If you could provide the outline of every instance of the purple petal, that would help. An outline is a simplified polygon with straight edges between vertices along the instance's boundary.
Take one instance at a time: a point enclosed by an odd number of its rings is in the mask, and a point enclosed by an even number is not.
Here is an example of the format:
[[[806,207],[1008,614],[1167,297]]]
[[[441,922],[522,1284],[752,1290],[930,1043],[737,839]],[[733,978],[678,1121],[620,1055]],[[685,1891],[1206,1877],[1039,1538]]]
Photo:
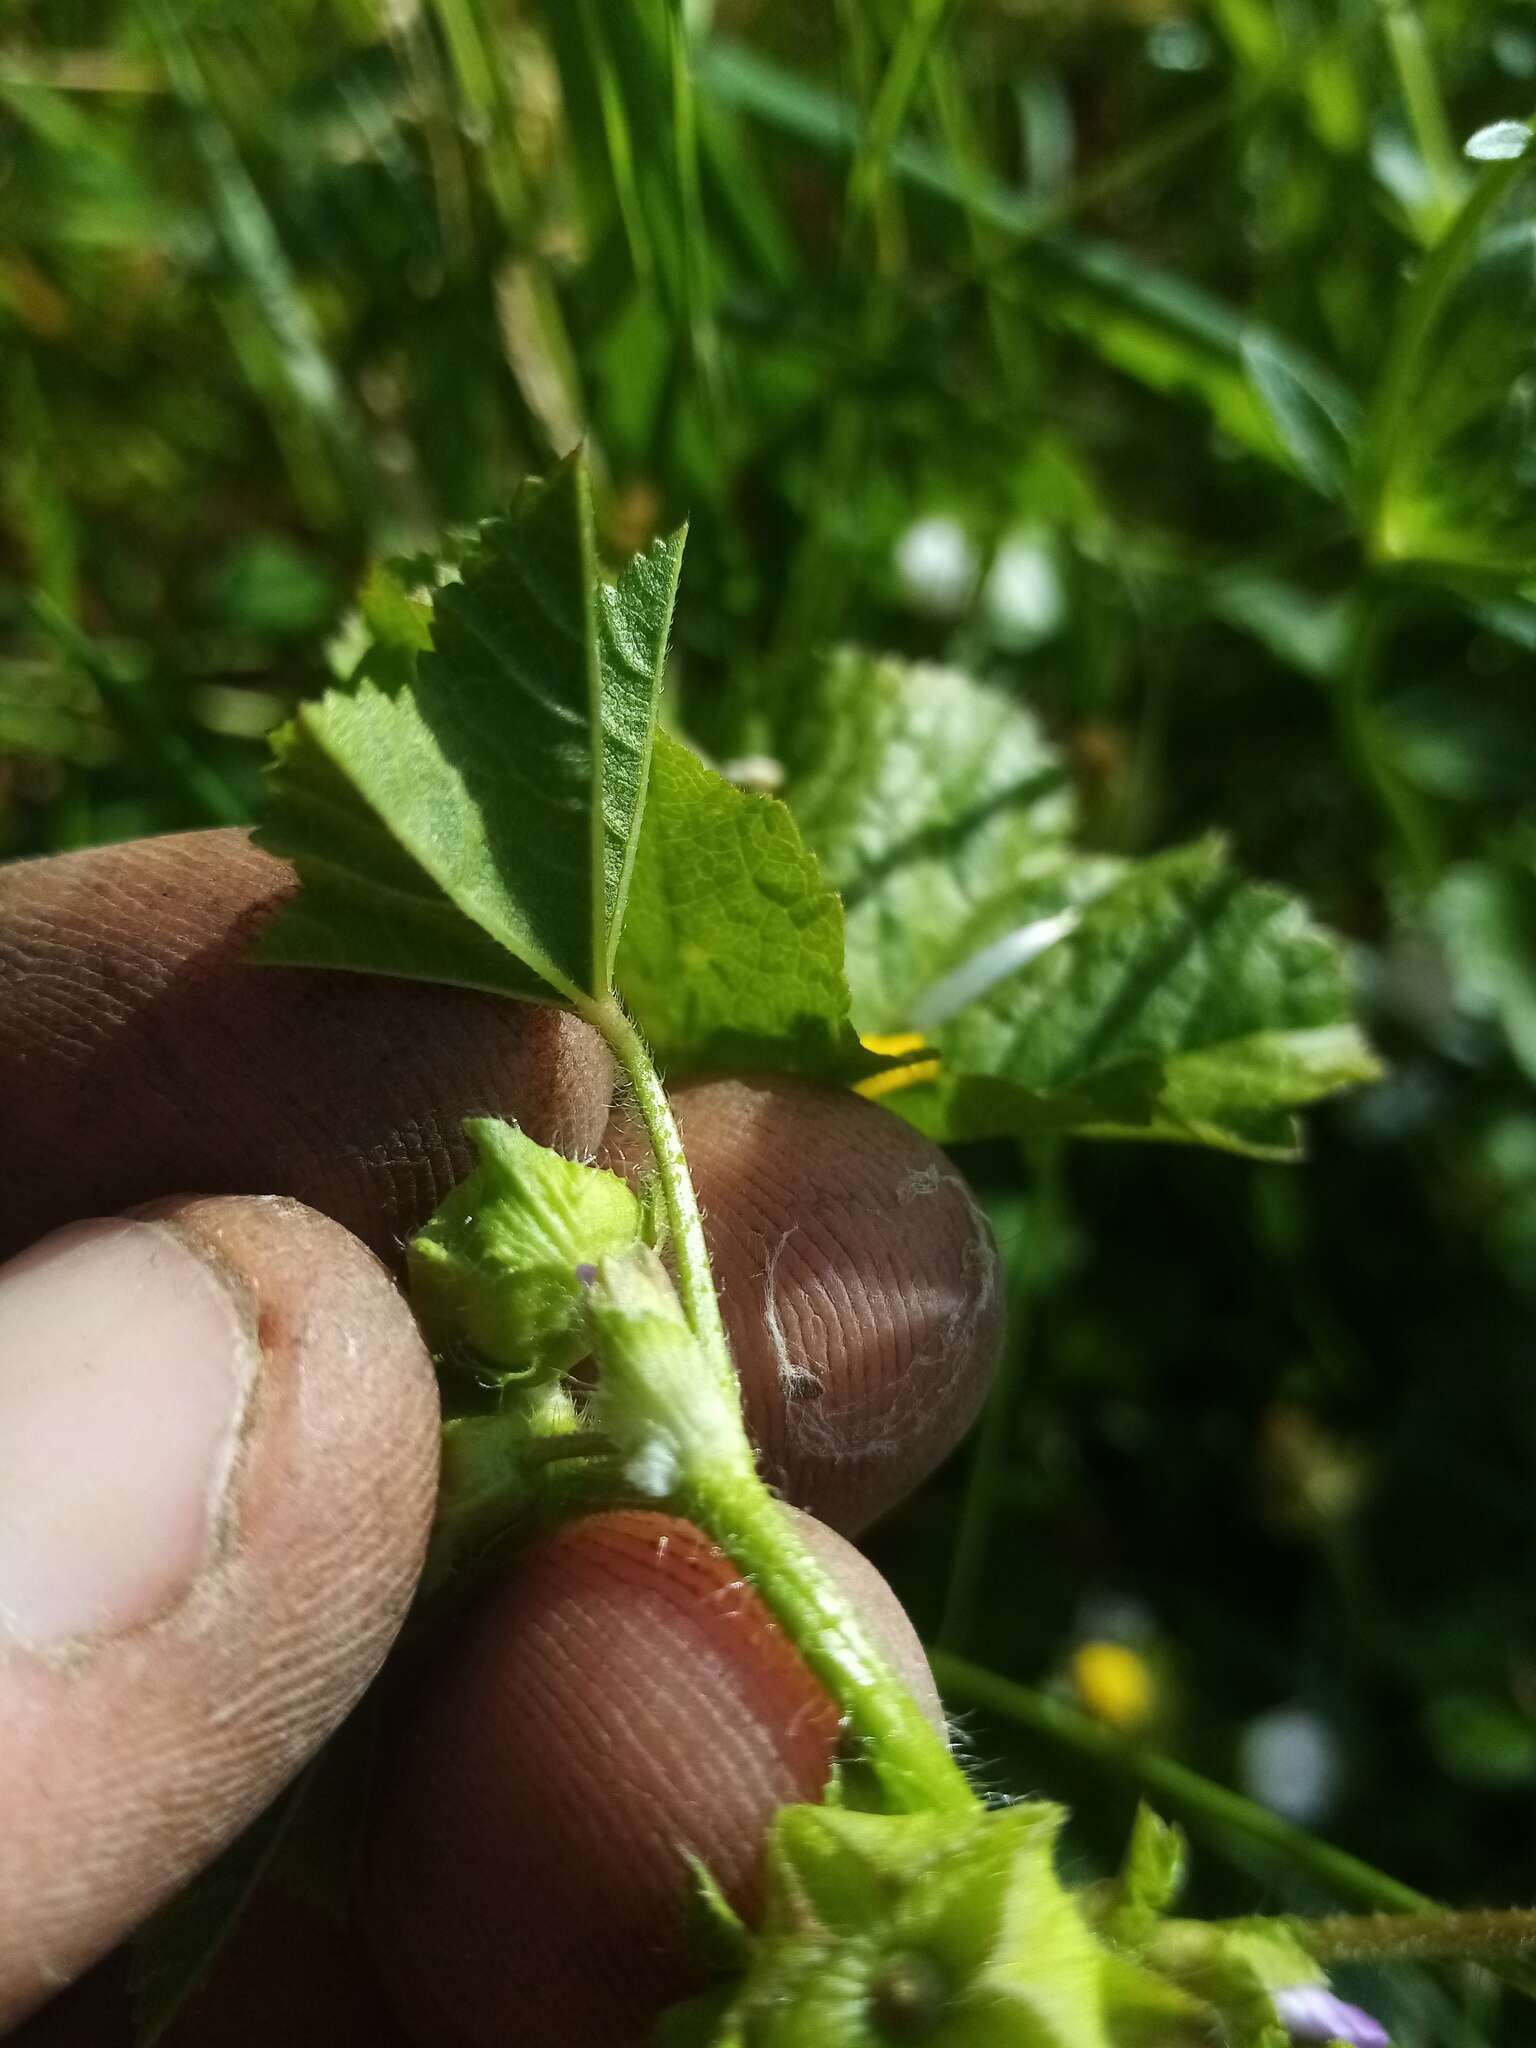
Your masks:
[[[595,1264],[583,1263],[576,1267],[576,1279],[581,1285],[589,1287],[595,1284],[598,1278],[598,1269]]]
[[[1384,2027],[1371,2015],[1339,1998],[1320,1984],[1304,1984],[1273,1993],[1275,2012],[1295,2042],[1329,2042],[1337,2040],[1352,2044],[1352,2048],[1388,2048],[1389,2037]]]

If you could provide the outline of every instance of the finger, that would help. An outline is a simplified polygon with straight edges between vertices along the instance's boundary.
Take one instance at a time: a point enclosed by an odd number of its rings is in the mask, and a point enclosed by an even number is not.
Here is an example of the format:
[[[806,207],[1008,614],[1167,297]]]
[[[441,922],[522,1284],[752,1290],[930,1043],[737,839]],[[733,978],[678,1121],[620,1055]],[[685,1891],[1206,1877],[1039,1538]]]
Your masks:
[[[437,2048],[639,2048],[664,2006],[698,1987],[687,1929],[688,1855],[707,1866],[740,1912],[754,1912],[763,1835],[780,1805],[822,1797],[838,1746],[838,1711],[736,1570],[690,1525],[656,1513],[624,1512],[578,1521],[533,1548],[394,1707],[374,1808],[364,1912],[385,1981],[413,2038]],[[818,1541],[834,1548],[869,1621],[937,1702],[909,1624],[873,1571],[824,1530]]]
[[[287,1201],[211,1199],[165,1204],[153,1216],[73,1226],[0,1269],[0,2030],[89,1964],[180,1886],[274,1796],[343,1716],[380,1663],[414,1589],[434,1500],[438,1436],[435,1389],[421,1339],[381,1265],[340,1227]]]
[[[887,1111],[851,1093],[791,1081],[747,1078],[686,1084],[674,1092],[674,1107],[703,1210],[706,1234],[754,1440],[785,1496],[847,1533],[856,1533],[900,1501],[962,1437],[980,1409],[1003,1336],[1003,1302],[995,1247],[987,1221],[945,1154]],[[633,1170],[643,1156],[631,1125],[622,1122],[609,1137],[609,1154]]]
[[[390,1259],[471,1164],[460,1124],[467,1113],[500,1114],[575,1156],[591,1156],[607,1120],[612,1068],[597,1036],[556,1009],[352,974],[253,968],[245,956],[294,884],[290,869],[253,848],[242,832],[185,834],[0,868],[0,1125],[6,1139],[7,1173],[0,1180],[0,1257],[77,1215],[114,1213],[172,1190],[291,1195],[339,1221]]]

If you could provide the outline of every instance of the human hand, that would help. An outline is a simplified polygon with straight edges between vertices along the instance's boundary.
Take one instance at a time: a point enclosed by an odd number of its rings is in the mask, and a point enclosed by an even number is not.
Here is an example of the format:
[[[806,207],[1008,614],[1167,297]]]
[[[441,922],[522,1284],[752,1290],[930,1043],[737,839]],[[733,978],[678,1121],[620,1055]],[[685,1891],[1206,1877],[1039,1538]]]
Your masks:
[[[250,939],[289,885],[286,871],[235,834],[213,832],[0,869],[0,1255],[22,1254],[0,1270],[0,2027],[16,2021],[128,1934],[274,1797],[345,1715],[378,1670],[411,1598],[435,1498],[438,1412],[430,1362],[385,1266],[468,1165],[459,1119],[497,1113],[575,1155],[638,1163],[600,1041],[568,1016],[459,992],[244,965]],[[638,1513],[577,1524],[538,1544],[399,1682],[375,1776],[358,1916],[417,2041],[624,2044],[687,1982],[682,1911],[685,1846],[746,1899],[762,1830],[779,1804],[820,1795],[838,1740],[833,1707],[732,1569],[685,1525]],[[849,1533],[892,1506],[954,1442],[974,1413],[999,1335],[997,1288],[986,1228],[944,1157],[887,1114],[852,1096],[784,1081],[718,1081],[675,1094],[755,1439],[788,1498]],[[322,1965],[294,1961],[293,1908],[278,1907],[284,1962],[199,1998],[197,2040],[301,2040],[306,1996],[316,2039],[352,2038],[307,1980],[336,1965],[362,2040],[387,2026],[339,1930]],[[894,1655],[921,1658],[881,1582],[838,1545]],[[256,2010],[279,1976],[293,2027]],[[26,2038],[64,2040],[57,2007]]]

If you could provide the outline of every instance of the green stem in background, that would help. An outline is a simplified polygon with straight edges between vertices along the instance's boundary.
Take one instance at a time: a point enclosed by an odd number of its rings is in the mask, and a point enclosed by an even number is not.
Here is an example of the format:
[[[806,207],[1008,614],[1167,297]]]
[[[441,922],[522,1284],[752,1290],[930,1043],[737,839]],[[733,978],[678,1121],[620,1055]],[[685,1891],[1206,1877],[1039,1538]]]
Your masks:
[[[928,54],[953,0],[910,0],[905,21],[894,45],[848,177],[848,211],[850,226],[856,226],[868,212],[874,215],[877,227],[877,256],[881,272],[892,276],[903,267],[905,251],[901,235],[890,236],[887,223],[901,220],[891,192],[891,156],[919,86]]]
[[[580,19],[593,70],[613,184],[615,200],[634,272],[641,281],[650,278],[655,268],[654,253],[644,217],[628,115],[621,86],[607,44],[591,0],[577,0]]]
[[[1536,1956],[1536,1909],[1512,1908],[1391,1913],[1287,1919],[1283,1924],[1316,1959],[1326,1965],[1354,1962],[1487,1962]]]
[[[209,204],[234,270],[242,279],[273,341],[289,396],[303,417],[311,419],[323,440],[351,512],[365,532],[377,532],[381,496],[362,422],[323,344],[318,325],[291,266],[283,241],[229,126],[217,106],[193,40],[168,0],[140,0],[150,35],[160,47],[172,89],[180,103],[207,176]]]
[[[1393,622],[1394,607],[1390,596],[1367,596],[1348,656],[1334,686],[1333,701],[1341,749],[1385,823],[1402,856],[1404,867],[1415,890],[1425,896],[1440,878],[1444,864],[1439,831],[1433,812],[1400,772],[1375,704],[1375,689],[1381,665],[1381,651]]]
[[[1429,210],[1430,242],[1436,242],[1458,212],[1465,178],[1451,134],[1423,23],[1411,0],[1379,0],[1384,30],[1413,135],[1430,180],[1433,194]]]
[[[666,12],[668,66],[671,85],[676,177],[680,218],[689,343],[705,400],[712,406],[718,394],[719,354],[713,309],[713,288],[710,272],[710,241],[703,197],[691,39],[685,0],[669,0]]]
[[[1253,1844],[1287,1871],[1303,1875],[1336,1895],[1384,1911],[1363,1921],[1353,1916],[1296,1923],[1297,1938],[1324,1963],[1330,1958],[1311,1945],[1308,1928],[1337,1929],[1337,1941],[1360,1940],[1360,1929],[1395,1924],[1398,1914],[1423,1929],[1433,1920],[1493,1922],[1504,1917],[1496,1913],[1461,1915],[1447,1912],[1435,1900],[1343,1850],[1304,1831],[1267,1808],[1165,1756],[1111,1734],[1065,1702],[1003,1678],[941,1649],[929,1658],[944,1697],[974,1705],[1147,1790],[1164,1806],[1217,1841],[1237,1839]],[[1536,1995],[1536,1973],[1521,1953],[1513,1953],[1506,1937],[1504,1948],[1483,1948],[1478,1953],[1505,1983],[1528,1996]],[[1385,1945],[1374,1952],[1390,1960]],[[1435,1960],[1426,1948],[1418,1959]],[[1333,1959],[1346,1959],[1340,1946]]]
[[[943,1650],[931,1656],[936,1679],[945,1695],[991,1712],[1036,1736],[1138,1784],[1190,1822],[1219,1836],[1237,1836],[1266,1850],[1289,1869],[1303,1873],[1341,1897],[1395,1911],[1435,1913],[1435,1901],[1348,1853],[1311,1835],[1262,1806],[1167,1757],[1113,1735],[1064,1702],[998,1676]]]
[[[1017,1306],[1010,1315],[1008,1338],[979,1426],[966,1485],[937,1637],[939,1645],[958,1651],[969,1644],[973,1636],[991,1536],[997,1490],[1006,1464],[1010,1425],[1027,1358],[1032,1304]]]
[[[528,172],[520,148],[518,124],[492,23],[486,19],[483,0],[435,0],[435,9],[448,50],[459,95],[484,132],[480,145],[490,188],[499,216],[517,235],[526,236],[530,209]]]
[[[1362,482],[1359,527],[1374,558],[1390,562],[1396,557],[1385,519],[1391,465],[1397,438],[1407,418],[1422,358],[1451,296],[1475,260],[1484,230],[1514,183],[1528,167],[1524,156],[1484,166],[1456,215],[1424,261],[1397,310],[1385,363],[1376,385],[1362,431],[1359,469]]]
[[[946,1649],[962,1651],[972,1639],[992,1530],[994,1511],[1008,1455],[1009,1430],[1025,1368],[1032,1330],[1045,1289],[1033,1255],[1055,1218],[1060,1198],[1060,1143],[1045,1143],[1034,1150],[1035,1188],[1025,1211],[1027,1274],[1010,1291],[1007,1341],[977,1433],[936,1641]]]

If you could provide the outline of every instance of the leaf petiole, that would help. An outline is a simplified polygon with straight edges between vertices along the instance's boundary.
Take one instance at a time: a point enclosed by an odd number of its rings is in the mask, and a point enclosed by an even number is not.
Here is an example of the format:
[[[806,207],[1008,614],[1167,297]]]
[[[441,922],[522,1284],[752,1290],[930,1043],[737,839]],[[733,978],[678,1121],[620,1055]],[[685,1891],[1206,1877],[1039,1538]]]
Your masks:
[[[662,1082],[641,1035],[614,998],[580,1005],[579,1013],[601,1034],[627,1079],[651,1147],[668,1227],[679,1292],[686,1320],[708,1359],[718,1384],[739,1407],[739,1389],[718,1301],[700,1214],[680,1135]]]

